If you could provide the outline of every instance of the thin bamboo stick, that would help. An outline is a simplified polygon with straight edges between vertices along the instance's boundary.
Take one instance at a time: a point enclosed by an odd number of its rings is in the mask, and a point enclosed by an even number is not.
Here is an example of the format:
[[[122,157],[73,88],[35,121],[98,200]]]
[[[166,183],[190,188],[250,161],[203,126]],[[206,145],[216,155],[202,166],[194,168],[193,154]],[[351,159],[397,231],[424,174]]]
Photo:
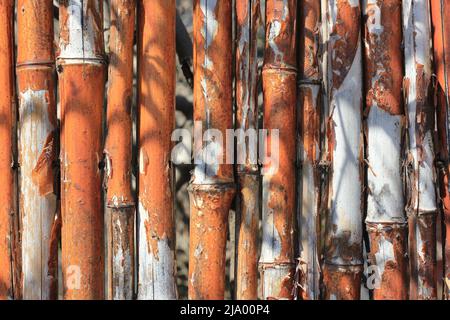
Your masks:
[[[136,10],[136,2],[132,0],[112,0],[110,8],[111,27],[110,32],[110,58],[107,115],[107,136],[105,149],[106,165],[106,206],[110,213],[110,235],[109,250],[112,254],[111,258],[111,298],[118,300],[129,300],[133,298],[134,292],[134,238],[135,204],[131,188],[132,160],[132,122],[131,111],[133,100],[133,44]]]
[[[236,234],[237,239],[236,298],[242,300],[256,300],[258,296],[258,245],[260,197],[260,184],[259,167],[257,161],[258,100],[257,102],[258,72],[257,45],[257,33],[260,22],[260,0],[237,0],[235,4],[237,41],[236,54],[236,129],[241,131],[241,135],[237,142],[238,160],[236,164],[238,183],[237,199],[238,199]],[[244,155],[246,159],[238,159]],[[248,141],[244,138],[248,134]],[[250,140],[252,135],[254,139]]]
[[[60,84],[61,114],[61,151],[62,219],[62,263],[64,299],[104,299],[104,271],[103,218],[101,188],[102,134],[102,111],[103,107],[105,75],[103,29],[103,2],[96,0],[68,0],[60,3],[60,54],[57,60]]]
[[[450,181],[449,174],[450,170],[449,166],[450,162],[449,152],[450,134],[449,116],[450,100],[449,86],[450,82],[450,50],[450,43],[447,37],[450,33],[450,4],[444,0],[431,0],[432,23],[434,32],[434,47],[435,73],[437,76],[437,85],[436,89],[437,99],[437,125],[438,131],[437,156],[439,167],[439,187],[441,203],[443,211],[444,224],[445,232],[444,230],[445,239],[443,244],[444,260],[444,268],[443,291],[445,299],[450,299]]]
[[[22,287],[24,299],[48,299],[57,297],[57,277],[56,270],[49,268],[49,263],[57,260],[57,252],[51,252],[50,247],[51,230],[55,218],[57,201],[54,186],[54,165],[56,158],[57,143],[55,130],[57,126],[54,72],[55,68],[53,25],[53,3],[49,1],[44,2],[33,0],[19,0],[17,17],[18,41],[17,73],[19,97],[19,153],[20,175],[19,183],[20,191],[20,206],[22,226]]]
[[[14,62],[14,29],[13,25],[14,13],[14,1],[10,0],[0,0],[0,47],[0,86],[2,90],[0,97],[0,173],[0,185],[1,187],[0,198],[1,207],[0,212],[0,300],[10,299],[15,298],[14,267],[15,241],[13,226],[14,226],[13,220],[16,216],[14,178],[15,175],[13,166],[16,160],[14,153],[14,145],[13,141],[15,137],[14,132],[15,111],[14,96],[14,74],[13,70]]]
[[[435,111],[432,98],[432,59],[430,9],[429,0],[404,0],[403,5],[403,21],[405,56],[405,68],[404,91],[406,109],[408,113],[408,133],[409,131],[407,190],[407,211],[409,223],[410,289],[410,299],[428,300],[437,298],[436,247],[436,222],[437,212],[434,159],[435,155],[433,142]]]
[[[374,299],[406,299],[408,295],[407,254],[407,228],[405,216],[405,205],[402,175],[402,166],[405,124],[405,117],[402,102],[402,85],[403,63],[401,46],[402,42],[402,16],[400,0],[364,0],[365,26],[365,55],[366,123],[367,155],[368,169],[367,173],[368,185],[367,212],[366,224],[369,235],[371,248],[370,257],[371,265],[375,267],[376,278],[374,292]]]
[[[189,188],[190,200],[190,241],[189,264],[189,282],[188,293],[189,299],[223,299],[225,288],[225,267],[228,215],[235,191],[232,165],[224,162],[225,149],[223,145],[226,129],[233,129],[232,100],[232,8],[230,0],[194,0],[194,139],[194,151],[195,167]]]
[[[300,275],[299,279],[300,295],[303,300],[314,300],[320,298],[320,280],[321,276],[320,263],[321,257],[320,242],[320,192],[321,186],[319,165],[321,153],[321,119],[322,115],[321,108],[321,77],[319,49],[320,45],[321,2],[316,0],[301,0],[298,7],[300,28],[298,38],[299,53],[298,100],[297,127],[299,138],[298,152],[299,164],[298,192],[299,214],[298,220],[299,228],[299,265]]]
[[[138,235],[139,239],[138,292],[138,299],[177,299],[176,287],[175,236],[173,209],[172,170],[170,158],[172,144],[170,139],[174,126],[175,100],[175,27],[176,5],[174,0],[159,0],[155,1],[140,1],[139,12],[138,60],[139,64],[138,92],[139,106],[139,218]]]
[[[261,272],[262,299],[291,299],[293,295],[294,271],[294,243],[293,234],[295,214],[295,173],[296,150],[296,102],[297,70],[296,29],[297,1],[293,0],[282,1],[274,0],[267,0],[266,5],[266,46],[262,76],[263,84],[264,108],[263,114],[264,120],[264,129],[269,130],[266,145],[268,151],[278,153],[278,158],[270,161],[262,160],[263,164],[262,231],[262,246],[259,264]],[[278,150],[271,150],[277,146],[274,130],[278,131]]]
[[[332,1],[328,2],[328,8],[327,20],[329,39],[327,47],[328,53],[327,73],[328,89],[327,150],[327,159],[330,164],[329,180],[327,193],[328,201],[328,211],[324,258],[324,299],[347,299],[356,300],[360,299],[361,278],[363,267],[362,244],[363,225],[362,204],[362,187],[363,183],[362,166],[363,145],[362,134],[362,56],[360,26],[361,8],[358,1]]]

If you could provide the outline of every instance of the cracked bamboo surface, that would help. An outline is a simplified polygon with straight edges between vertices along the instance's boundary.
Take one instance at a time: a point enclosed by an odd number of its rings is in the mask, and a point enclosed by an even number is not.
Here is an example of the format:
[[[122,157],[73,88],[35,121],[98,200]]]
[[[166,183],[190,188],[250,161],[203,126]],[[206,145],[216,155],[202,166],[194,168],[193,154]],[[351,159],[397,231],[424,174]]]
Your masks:
[[[132,170],[132,119],[133,87],[133,46],[136,10],[136,0],[112,0],[110,10],[111,27],[110,34],[110,55],[107,118],[107,135],[104,153],[105,153],[106,207],[109,212],[106,217],[110,220],[110,226],[108,249],[111,255],[108,256],[111,275],[110,292],[110,298],[117,300],[132,300],[134,293],[134,269],[135,265],[134,244],[135,204],[131,188]]]
[[[102,139],[102,115],[105,79],[103,24],[103,1],[86,0],[71,0],[60,3],[60,53],[57,60],[58,66],[61,107],[61,149],[62,233],[62,266],[64,299],[104,299],[104,269],[103,218],[101,187]]]
[[[437,201],[436,197],[435,178],[436,174],[434,166],[435,155],[434,146],[435,109],[433,104],[432,61],[430,5],[428,0],[405,0],[403,4],[403,28],[405,52],[405,65],[404,92],[408,123],[407,170],[407,210],[409,225],[410,294],[410,299],[428,300],[437,298],[436,235]]]
[[[365,134],[367,141],[366,153],[368,189],[366,225],[370,240],[370,263],[374,268],[376,277],[374,292],[374,299],[407,299],[408,295],[407,250],[407,229],[405,213],[405,204],[402,175],[405,126],[405,116],[402,101],[402,85],[403,63],[401,46],[402,42],[402,9],[400,0],[364,0],[363,9],[365,17],[364,39],[365,51],[365,70],[366,108],[365,112],[366,122]]]
[[[324,247],[324,299],[345,299],[360,300],[361,277],[363,269],[362,242],[363,231],[362,224],[363,215],[362,208],[362,186],[364,181],[362,171],[363,142],[362,135],[362,55],[360,26],[361,8],[358,1],[328,1],[327,14],[328,35],[327,58],[328,117],[326,122],[327,150],[326,158],[329,163],[328,188],[327,192],[328,208],[327,227]]]
[[[0,180],[1,191],[0,194],[0,203],[2,204],[0,210],[0,300],[19,298],[15,294],[14,260],[13,256],[16,250],[15,246],[14,225],[13,220],[16,216],[14,173],[13,165],[15,161],[14,152],[14,123],[15,119],[14,74],[14,26],[13,22],[14,16],[14,1],[4,0],[0,0],[0,47],[0,86],[2,90],[0,97]]]
[[[50,247],[51,232],[57,210],[54,167],[57,156],[57,142],[56,128],[55,67],[53,27],[53,4],[48,1],[44,4],[34,0],[20,0],[17,4],[18,8],[17,21],[18,34],[17,63],[18,96],[19,100],[19,151],[20,179],[19,179],[22,245],[22,283],[23,299],[55,299],[57,295],[57,270],[51,267],[57,263],[57,252]]]
[[[236,298],[240,300],[256,300],[258,296],[258,270],[257,266],[259,250],[258,237],[259,228],[260,190],[260,184],[259,167],[257,161],[258,103],[257,99],[258,79],[257,33],[260,22],[260,0],[237,0],[235,6],[237,28],[236,67],[236,128],[242,130],[243,136],[237,142],[238,160],[236,164],[238,177],[237,204],[237,239]],[[239,159],[240,152],[245,155],[245,159]],[[245,140],[245,132],[249,135],[249,141]]]
[[[188,290],[189,299],[223,299],[225,288],[225,267],[227,232],[229,210],[235,193],[233,170],[233,166],[224,162],[225,151],[221,142],[225,143],[226,129],[233,129],[232,94],[232,11],[231,0],[194,0],[194,7],[194,121],[201,125],[194,129],[194,156],[195,166],[189,187],[190,205],[189,285]]]
[[[259,266],[261,274],[262,299],[293,299],[293,283],[295,267],[294,262],[294,246],[295,190],[296,132],[297,68],[296,31],[297,1],[291,0],[284,1],[274,0],[267,0],[266,5],[266,43],[262,75],[264,103],[263,113],[264,121],[264,129],[268,130],[265,144],[266,150],[270,150],[272,157],[260,160],[263,164],[262,207],[262,245]],[[277,158],[273,157],[272,151],[279,146]],[[274,134],[278,134],[279,144],[275,147],[276,141]]]
[[[175,0],[159,0],[157,1],[139,1],[139,29],[138,50],[139,76],[138,80],[139,118],[139,197],[138,254],[139,258],[138,273],[138,299],[177,299],[176,283],[175,244],[173,204],[171,153],[171,134],[174,128],[175,96],[175,25],[176,11]]]
[[[437,80],[436,87],[438,140],[437,156],[439,167],[439,191],[443,213],[444,230],[445,239],[443,245],[444,274],[443,276],[444,286],[443,291],[445,299],[450,299],[450,203],[449,154],[450,130],[449,119],[450,97],[449,93],[450,73],[450,43],[448,37],[450,30],[450,4],[444,0],[431,0],[431,6],[432,24],[434,32],[433,44],[434,46],[434,54],[435,72]]]
[[[304,300],[313,300],[320,299],[321,262],[320,219],[320,198],[321,180],[319,166],[321,151],[321,123],[322,113],[321,84],[322,78],[320,64],[320,47],[321,2],[316,0],[300,0],[298,6],[299,31],[298,36],[299,59],[297,122],[298,148],[298,179],[297,183],[299,210],[298,222],[299,228],[299,263],[297,272],[300,272],[299,277],[300,297]]]

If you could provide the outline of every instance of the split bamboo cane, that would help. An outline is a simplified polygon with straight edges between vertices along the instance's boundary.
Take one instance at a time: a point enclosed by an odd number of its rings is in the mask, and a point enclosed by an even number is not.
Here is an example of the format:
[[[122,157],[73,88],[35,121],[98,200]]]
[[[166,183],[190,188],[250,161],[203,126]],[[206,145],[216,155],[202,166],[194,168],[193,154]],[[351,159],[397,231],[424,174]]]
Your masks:
[[[329,180],[327,193],[328,201],[328,211],[324,258],[324,299],[345,299],[360,300],[361,277],[363,269],[362,242],[363,230],[362,199],[362,186],[364,181],[362,171],[363,142],[362,129],[362,93],[363,89],[361,36],[360,27],[361,8],[358,1],[340,1],[330,0],[328,4],[327,23],[328,27],[327,64],[328,97],[327,142],[327,159],[330,165]]]
[[[237,199],[238,199],[236,234],[237,238],[236,298],[242,300],[256,300],[258,296],[258,243],[260,198],[260,184],[259,167],[257,162],[258,108],[257,94],[258,82],[257,33],[260,22],[260,0],[237,0],[235,4],[237,41],[236,54],[236,127],[240,131],[237,143],[238,160],[236,164],[238,183]]]
[[[262,159],[263,164],[262,229],[262,244],[260,262],[262,295],[262,299],[291,299],[293,295],[294,271],[294,243],[293,234],[295,214],[295,193],[296,129],[296,105],[297,69],[296,30],[297,0],[266,0],[266,43],[263,72],[262,71],[264,106],[263,114],[264,128],[269,131],[266,140],[266,150],[270,150],[271,160]],[[278,160],[272,157],[274,152],[278,154]],[[277,130],[279,141],[275,140]],[[279,150],[271,150],[279,145]]]
[[[57,270],[49,265],[57,262],[57,252],[52,252],[50,245],[51,232],[57,208],[54,167],[57,157],[57,121],[55,91],[55,70],[53,20],[53,5],[52,1],[19,0],[17,17],[18,37],[17,77],[18,81],[19,103],[19,151],[20,177],[19,181],[20,195],[20,206],[22,226],[22,281],[23,299],[57,299]]]
[[[449,156],[450,130],[449,118],[450,98],[449,88],[450,80],[450,43],[448,37],[450,33],[450,3],[445,0],[431,0],[432,23],[434,32],[434,51],[435,73],[437,77],[436,93],[437,97],[437,117],[438,139],[437,157],[439,166],[439,184],[441,203],[443,211],[444,223],[445,232],[444,230],[445,239],[443,244],[444,260],[444,297],[450,300],[450,172],[450,158]]]
[[[321,83],[322,79],[320,67],[320,39],[321,5],[320,1],[314,0],[300,0],[298,11],[299,28],[298,38],[299,58],[297,130],[298,137],[298,159],[299,165],[298,188],[298,206],[299,214],[298,218],[299,230],[299,279],[300,295],[303,300],[315,300],[320,298],[321,259],[320,222],[320,194],[321,186],[319,165],[321,153],[321,120],[322,114],[321,109]]]
[[[402,45],[402,9],[400,0],[364,0],[365,26],[365,73],[366,107],[365,114],[366,120],[368,197],[366,224],[370,240],[370,261],[376,276],[373,282],[374,299],[398,299],[403,300],[408,297],[407,251],[407,228],[405,214],[405,205],[402,174],[402,167],[405,126],[405,118],[402,100],[402,76],[403,72]]]
[[[102,140],[102,113],[104,96],[105,70],[103,30],[103,2],[98,0],[69,0],[60,2],[60,54],[57,61],[59,77],[61,106],[61,151],[62,219],[62,263],[64,299],[104,299],[104,267],[103,220],[101,184]]]
[[[435,169],[434,165],[435,155],[433,140],[435,123],[435,110],[432,97],[432,52],[431,41],[430,5],[428,0],[403,0],[403,28],[405,52],[405,68],[404,91],[405,103],[408,116],[408,127],[409,139],[407,163],[407,211],[409,223],[410,294],[410,299],[428,300],[437,298],[436,247],[436,226],[437,210],[435,180]]]
[[[19,249],[15,247],[14,226],[13,220],[16,216],[15,193],[14,183],[15,179],[15,175],[13,166],[16,161],[14,151],[15,108],[14,87],[14,26],[13,22],[14,16],[14,1],[10,0],[0,0],[0,87],[2,91],[0,98],[0,184],[1,188],[0,197],[1,208],[0,213],[0,300],[18,298],[15,294],[14,259],[15,250]]]
[[[110,234],[109,245],[111,273],[110,294],[114,300],[133,300],[134,288],[134,239],[135,203],[131,188],[132,162],[132,120],[131,111],[133,100],[133,44],[136,10],[136,0],[112,0],[110,6],[111,21],[110,38],[110,53],[107,120],[107,136],[105,150],[105,175],[107,192],[106,206],[109,211],[107,216],[110,221]]]
[[[176,66],[175,31],[176,5],[175,0],[162,0],[146,1],[139,1],[138,63],[139,67],[138,88],[139,110],[139,199],[138,254],[139,258],[138,273],[138,299],[177,299],[176,285],[175,240],[175,234],[173,210],[172,169],[170,156],[171,152],[171,134],[174,128],[175,98],[175,70]]]
[[[224,162],[225,155],[224,148],[226,129],[233,129],[232,95],[232,0],[194,0],[194,153],[195,167],[189,188],[190,200],[190,241],[189,264],[189,282],[188,293],[189,299],[223,299],[225,288],[225,266],[228,217],[229,211],[235,192],[233,170],[233,165]]]

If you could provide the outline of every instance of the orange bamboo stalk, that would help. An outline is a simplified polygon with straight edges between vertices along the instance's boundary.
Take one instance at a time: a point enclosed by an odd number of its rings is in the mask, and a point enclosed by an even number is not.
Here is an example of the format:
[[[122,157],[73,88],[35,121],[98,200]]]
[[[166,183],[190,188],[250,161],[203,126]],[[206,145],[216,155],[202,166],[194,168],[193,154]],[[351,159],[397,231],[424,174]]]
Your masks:
[[[330,165],[327,193],[328,210],[326,234],[324,248],[324,264],[323,271],[324,293],[324,299],[351,300],[359,300],[363,267],[363,257],[362,238],[363,234],[362,193],[363,178],[362,171],[363,142],[362,135],[362,97],[363,89],[361,36],[360,27],[361,8],[358,1],[328,1],[327,12],[327,75],[327,136],[327,159]]]
[[[444,277],[443,282],[444,297],[450,300],[450,177],[450,159],[449,155],[450,131],[449,117],[450,99],[449,85],[450,83],[450,43],[448,36],[450,33],[450,2],[443,0],[431,0],[432,23],[434,32],[434,51],[435,73],[437,76],[437,85],[436,89],[437,97],[437,126],[438,130],[437,157],[439,166],[440,192],[440,196],[443,212],[445,232],[444,230],[445,239],[443,245],[444,257]]]
[[[132,162],[132,120],[131,111],[133,100],[133,45],[136,10],[136,0],[113,0],[110,4],[110,58],[107,115],[107,135],[105,148],[106,168],[105,176],[106,182],[106,206],[109,211],[110,226],[109,252],[111,252],[110,261],[111,271],[110,296],[116,300],[132,300],[134,292],[134,238],[135,204],[131,188]]]
[[[173,212],[172,167],[170,162],[171,148],[171,134],[174,129],[175,99],[175,71],[176,67],[175,32],[176,5],[175,0],[157,0],[153,1],[140,1],[139,14],[139,46],[138,53],[139,69],[138,88],[139,110],[139,257],[138,299],[177,299],[176,284],[175,239],[174,216]]]
[[[101,173],[100,166],[102,159],[102,111],[103,107],[105,75],[103,29],[103,2],[96,0],[71,0],[60,3],[60,54],[57,61],[60,82],[61,116],[61,173],[62,195],[62,265],[64,293],[64,299],[104,299],[104,274],[103,219],[101,189]]]
[[[236,298],[242,300],[256,300],[258,285],[258,241],[260,197],[260,184],[259,169],[257,161],[257,139],[245,139],[246,133],[256,138],[258,126],[258,109],[257,92],[258,78],[257,41],[257,33],[260,22],[260,0],[238,0],[235,4],[237,29],[236,68],[236,127],[240,132],[242,138],[238,140],[238,157],[245,154],[245,159],[236,163],[238,179],[238,187],[237,196],[238,200],[237,219],[237,241]]]
[[[407,183],[407,209],[409,224],[410,295],[410,299],[428,300],[437,298],[436,221],[438,212],[435,183],[435,153],[434,146],[435,110],[432,98],[432,52],[431,41],[430,4],[428,0],[403,0],[403,9],[404,42],[405,52],[405,70],[404,89],[405,103],[408,116],[408,129],[409,133]]]
[[[376,274],[376,279],[374,287],[374,299],[398,299],[403,300],[408,297],[407,250],[407,227],[405,213],[405,201],[403,195],[403,186],[401,162],[403,158],[402,150],[404,142],[405,118],[402,100],[403,61],[402,56],[402,4],[400,0],[364,0],[365,21],[365,57],[366,121],[367,156],[368,168],[367,172],[368,186],[367,213],[366,224],[370,240],[370,261]]]
[[[299,138],[298,153],[299,171],[298,186],[298,207],[299,213],[298,217],[299,231],[299,279],[300,295],[303,300],[320,299],[320,279],[321,275],[320,266],[321,254],[320,245],[320,186],[321,188],[319,167],[321,148],[321,76],[319,58],[321,10],[321,2],[316,0],[299,0],[299,26],[298,45],[299,51],[298,100],[297,127]]]
[[[0,86],[2,90],[0,97],[0,119],[0,185],[1,187],[0,198],[1,207],[0,212],[0,300],[11,299],[15,297],[14,292],[14,278],[13,267],[14,261],[13,257],[15,248],[14,244],[13,227],[13,219],[15,215],[16,208],[14,202],[15,198],[14,193],[14,172],[13,165],[15,161],[13,141],[15,137],[14,132],[15,109],[14,100],[14,74],[13,70],[14,62],[14,31],[13,27],[14,11],[14,1],[10,0],[0,0],[0,46]]]
[[[190,241],[189,264],[189,282],[188,293],[189,299],[223,299],[225,288],[225,255],[227,235],[228,215],[235,191],[234,186],[233,165],[224,163],[225,154],[223,144],[227,129],[233,129],[232,95],[232,2],[228,0],[194,0],[194,137],[194,151],[195,167],[189,188],[190,198]]]
[[[19,152],[20,174],[20,207],[22,226],[22,287],[24,299],[57,299],[57,270],[51,267],[57,260],[57,252],[52,252],[50,245],[51,232],[57,208],[56,194],[54,189],[55,181],[53,172],[57,149],[56,132],[57,123],[54,75],[55,69],[53,23],[53,5],[52,1],[19,0],[17,17],[18,41],[17,73],[19,97]]]
[[[266,5],[266,42],[263,73],[262,71],[264,106],[263,114],[264,120],[264,129],[268,130],[266,149],[278,154],[278,162],[273,159],[269,161],[263,160],[263,187],[262,208],[263,228],[261,256],[259,263],[261,272],[262,292],[262,299],[291,299],[293,296],[294,270],[295,272],[293,231],[295,215],[295,191],[296,131],[296,105],[297,69],[296,30],[297,0],[282,1],[278,0],[267,0]],[[272,150],[272,146],[276,147],[274,139],[275,130],[278,130],[278,142],[279,150]]]

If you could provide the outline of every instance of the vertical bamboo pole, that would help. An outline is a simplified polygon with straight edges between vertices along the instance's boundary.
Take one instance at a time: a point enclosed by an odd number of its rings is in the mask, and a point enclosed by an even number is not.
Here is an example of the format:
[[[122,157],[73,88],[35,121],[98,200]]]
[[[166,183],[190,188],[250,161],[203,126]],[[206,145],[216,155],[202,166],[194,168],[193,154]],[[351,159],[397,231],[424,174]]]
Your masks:
[[[320,298],[320,279],[321,275],[320,264],[321,257],[320,242],[320,216],[319,212],[320,202],[320,172],[319,167],[321,148],[321,77],[319,49],[320,43],[321,2],[316,0],[301,0],[298,7],[300,28],[298,37],[299,71],[297,127],[299,137],[298,156],[300,165],[299,169],[298,188],[299,216],[298,220],[299,228],[299,242],[300,294],[303,300],[314,300]]]
[[[175,236],[173,209],[172,170],[170,161],[171,147],[171,134],[174,128],[175,98],[175,28],[176,6],[175,0],[157,0],[153,1],[140,1],[139,14],[139,47],[138,51],[139,67],[139,87],[138,91],[139,105],[139,236],[138,299],[177,299],[176,287]]]
[[[14,30],[13,26],[14,12],[14,1],[10,0],[0,0],[0,45],[0,86],[2,90],[0,97],[0,178],[0,185],[1,187],[0,198],[1,207],[0,212],[0,300],[10,299],[14,298],[14,283],[13,266],[14,242],[12,226],[12,221],[15,215],[14,194],[14,174],[13,165],[15,161],[13,149],[15,111],[14,108],[14,74],[13,70],[14,62]]]
[[[262,209],[263,218],[262,243],[260,262],[262,289],[262,298],[267,299],[291,299],[293,295],[294,257],[293,228],[294,228],[295,194],[296,128],[296,109],[297,53],[295,40],[296,30],[297,0],[266,0],[266,44],[263,70],[262,74],[264,103],[264,128],[269,131],[266,144],[267,150],[271,150],[271,146],[277,143],[271,140],[274,136],[274,130],[278,130],[279,144],[278,161],[264,161]]]
[[[103,2],[96,0],[68,0],[60,3],[60,54],[58,58],[58,68],[60,83],[61,111],[61,173],[62,195],[62,267],[65,299],[104,299],[104,281],[103,222],[101,187],[101,175],[100,164],[102,160],[102,113],[104,94],[105,73],[103,31]]]
[[[374,292],[374,299],[406,299],[408,295],[407,256],[407,233],[404,206],[402,171],[403,147],[403,138],[405,127],[405,118],[402,103],[402,29],[401,0],[364,0],[364,11],[366,16],[365,31],[365,55],[366,123],[367,154],[368,170],[367,174],[368,184],[368,191],[366,224],[369,235],[371,250],[370,255],[371,265],[375,267],[376,278]]]
[[[444,254],[444,295],[446,299],[450,299],[450,186],[449,169],[450,159],[449,155],[450,131],[450,122],[449,118],[450,98],[449,88],[450,82],[450,43],[448,37],[450,33],[450,3],[444,0],[431,0],[432,23],[434,32],[434,47],[435,72],[437,76],[437,85],[436,89],[437,97],[437,117],[438,139],[437,157],[439,166],[440,194],[443,209],[443,213],[445,228],[445,240],[443,244]]]
[[[258,78],[257,33],[260,22],[260,0],[237,0],[235,4],[237,41],[236,54],[236,127],[240,132],[241,136],[237,143],[238,159],[242,160],[236,163],[238,179],[237,238],[236,298],[242,300],[256,300],[258,285],[258,246],[260,179],[257,158],[258,103],[257,99]],[[246,159],[239,159],[244,154]],[[248,134],[248,140],[245,139],[245,134]],[[251,140],[250,134],[256,139]]]
[[[233,129],[232,97],[232,0],[194,0],[194,142],[194,151],[195,167],[189,188],[190,200],[190,241],[189,264],[189,281],[188,294],[190,299],[223,299],[225,287],[225,266],[228,214],[235,191],[232,165],[224,162],[225,149],[223,145],[226,129]]]
[[[340,1],[330,0],[328,4],[327,20],[329,39],[327,47],[329,60],[327,64],[328,98],[329,103],[327,125],[327,159],[330,164],[329,182],[327,191],[329,216],[327,222],[324,258],[324,299],[349,299],[356,300],[360,299],[361,276],[363,267],[362,244],[363,225],[362,220],[362,187],[363,183],[362,166],[363,143],[362,136],[362,58],[360,27],[361,8],[358,1]]]
[[[432,59],[430,9],[429,0],[404,0],[403,5],[403,22],[405,54],[405,69],[404,90],[405,102],[408,114],[408,129],[409,135],[407,188],[408,192],[407,211],[409,223],[410,289],[410,299],[437,299],[436,246],[436,221],[437,213],[434,160],[435,156],[433,141],[435,111],[432,98]]]
[[[19,98],[19,153],[20,175],[19,183],[20,197],[20,206],[22,226],[22,286],[24,299],[44,299],[57,298],[57,278],[56,270],[49,270],[49,262],[57,260],[57,256],[51,256],[50,243],[50,235],[56,211],[56,197],[54,187],[54,176],[53,169],[56,158],[56,146],[58,142],[54,131],[57,126],[54,76],[55,64],[54,59],[53,10],[53,3],[49,1],[19,0],[17,13],[18,43],[17,71]]]
[[[136,10],[136,2],[132,0],[112,0],[110,10],[111,27],[110,34],[110,57],[107,116],[107,136],[105,149],[106,165],[106,173],[105,173],[107,192],[106,206],[109,211],[111,238],[108,245],[112,253],[111,262],[112,269],[111,297],[116,300],[129,300],[133,298],[134,288],[134,223],[135,207],[134,198],[131,190],[132,158],[132,124],[131,111],[133,100],[133,45]]]

